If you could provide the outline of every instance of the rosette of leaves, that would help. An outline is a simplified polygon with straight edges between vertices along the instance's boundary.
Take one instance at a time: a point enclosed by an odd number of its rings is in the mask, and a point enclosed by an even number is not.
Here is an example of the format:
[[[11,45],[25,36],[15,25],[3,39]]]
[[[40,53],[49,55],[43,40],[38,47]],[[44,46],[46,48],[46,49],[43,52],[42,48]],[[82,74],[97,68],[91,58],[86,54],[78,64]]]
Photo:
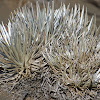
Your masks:
[[[53,37],[45,47],[43,51],[43,55],[53,70],[54,73],[58,75],[65,85],[73,87],[78,89],[83,90],[87,88],[91,88],[92,87],[94,83],[94,79],[93,76],[99,68],[100,66],[100,49],[98,45],[98,49],[97,46],[98,44],[99,46],[100,39],[100,27],[98,28],[97,29],[96,22],[96,17],[94,16],[90,19],[92,20],[88,20],[87,9],[85,12],[83,7],[81,12],[80,7],[75,5],[74,10],[72,7],[71,12],[68,5],[67,10],[64,4],[61,8],[61,9],[55,11],[55,13],[58,13],[56,17],[58,19],[64,19],[64,21],[61,26],[56,37]]]
[[[39,70],[40,68],[45,66],[47,64],[45,61],[43,56],[42,55],[41,51],[45,44],[48,44],[48,40],[49,42],[53,36],[54,38],[55,31],[52,30],[57,27],[58,30],[60,28],[57,26],[53,27],[54,19],[54,2],[51,9],[48,3],[47,11],[44,4],[44,6],[43,10],[41,10],[37,2],[37,8],[36,13],[33,9],[32,4],[28,4],[31,6],[29,7],[24,6],[21,10],[20,8],[15,11],[12,15],[8,23],[7,28],[6,28],[4,24],[0,25],[0,35],[1,33],[0,40],[0,55],[2,56],[0,59],[0,63],[2,67],[3,68],[10,73],[17,74],[17,76],[21,77],[21,76],[25,77],[33,75],[35,75],[35,72]],[[57,23],[60,21],[57,18],[57,22],[55,19],[56,24]],[[56,13],[55,17],[57,15]]]

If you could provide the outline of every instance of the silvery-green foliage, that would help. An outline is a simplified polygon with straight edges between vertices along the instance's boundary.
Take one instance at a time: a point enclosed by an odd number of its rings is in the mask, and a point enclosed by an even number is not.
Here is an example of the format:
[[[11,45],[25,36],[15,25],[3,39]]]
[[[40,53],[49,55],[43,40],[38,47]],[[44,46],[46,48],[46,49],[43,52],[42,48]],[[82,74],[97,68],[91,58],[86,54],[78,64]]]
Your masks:
[[[59,19],[64,20],[56,36],[52,38],[49,42],[45,47],[43,51],[43,55],[50,65],[53,70],[61,79],[67,85],[75,86],[75,88],[77,87],[81,89],[84,89],[90,87],[94,81],[94,74],[99,69],[100,65],[100,50],[99,46],[100,38],[100,26],[98,29],[96,26],[96,17],[94,16],[90,19],[92,20],[88,20],[87,9],[85,12],[84,9],[84,5],[81,12],[80,7],[80,6],[75,5],[74,10],[73,7],[70,11],[69,6],[66,8],[64,4],[60,9],[56,10],[55,9],[54,16],[57,12],[57,16],[54,18],[57,20]],[[95,78],[97,78],[100,80],[100,78],[96,77]]]
[[[2,57],[0,60],[2,67],[8,70],[14,71],[14,73],[18,72],[18,75],[23,76],[31,76],[31,74],[35,75],[35,72],[39,69],[47,64],[51,67],[54,73],[58,75],[63,82],[67,85],[69,85],[83,89],[91,86],[92,83],[94,83],[96,74],[95,74],[99,67],[100,63],[100,50],[99,46],[100,40],[100,28],[96,28],[96,17],[92,17],[91,20],[88,20],[87,9],[85,13],[84,8],[84,6],[81,12],[80,7],[80,6],[75,5],[75,8],[70,10],[68,5],[67,9],[63,4],[59,9],[55,10],[54,9],[54,3],[52,3],[52,8],[48,5],[46,9],[44,4],[44,10],[41,10],[37,2],[37,9],[35,13],[32,6],[32,3],[28,9],[26,6],[21,9],[20,8],[13,14],[12,15],[9,21],[7,27],[8,31],[2,22],[0,26],[0,31],[1,35],[0,40],[0,55],[1,53]],[[97,80],[100,79],[99,77]]]
[[[7,70],[11,70],[16,72],[20,75],[25,76],[31,76],[31,72],[35,72],[40,68],[46,65],[46,63],[41,53],[41,48],[50,41],[51,37],[55,34],[55,32],[56,24],[54,27],[54,6],[53,4],[51,9],[48,3],[47,11],[45,7],[43,8],[45,9],[41,10],[37,2],[37,10],[35,13],[32,6],[32,4],[30,4],[30,8],[26,7],[26,6],[21,9],[20,8],[16,11],[12,15],[7,26],[8,31],[2,22],[2,24],[0,27],[0,35],[1,33],[0,42],[0,53],[2,56],[2,58],[0,60],[1,63],[3,68],[4,68]],[[57,24],[59,20],[55,21]],[[60,28],[58,27],[57,27],[58,30]]]

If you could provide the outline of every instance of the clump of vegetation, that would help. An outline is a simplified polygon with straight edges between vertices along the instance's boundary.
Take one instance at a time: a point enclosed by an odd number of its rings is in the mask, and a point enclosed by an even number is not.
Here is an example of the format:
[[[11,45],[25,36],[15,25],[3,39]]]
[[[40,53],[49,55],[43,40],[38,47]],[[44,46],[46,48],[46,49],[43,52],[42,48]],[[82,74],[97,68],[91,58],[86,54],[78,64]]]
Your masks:
[[[21,9],[17,10],[11,17],[7,26],[8,31],[7,32],[6,28],[3,23],[0,26],[1,35],[0,46],[0,54],[2,55],[2,59],[4,60],[1,61],[2,67],[6,70],[10,70],[15,73],[17,72],[19,77],[20,76],[29,77],[40,68],[46,65],[46,61],[45,63],[44,60],[41,54],[41,47],[47,39],[49,37],[44,37],[44,26],[46,18],[45,11],[41,12],[39,6],[37,6],[37,15],[35,16],[32,5],[31,5],[30,9],[26,7],[26,6]]]
[[[88,20],[87,9],[85,13],[84,10],[84,6],[81,12],[80,10],[80,6],[76,6],[75,4],[75,8],[70,11],[70,10],[68,7],[66,10],[65,5],[60,9],[55,11],[55,13],[58,13],[58,16],[55,18],[59,19],[64,20],[61,27],[58,32],[57,36],[52,39],[48,44],[44,50],[43,54],[45,58],[50,64],[50,65],[54,71],[54,73],[58,75],[61,78],[65,85],[69,85],[75,88],[77,88],[81,90],[91,87],[94,82],[93,76],[96,71],[100,68],[100,48],[97,49],[97,46],[100,41],[100,28],[97,28],[96,25],[96,18],[93,16],[90,21]]]
[[[31,79],[35,77],[39,78],[40,86],[42,92],[43,90],[44,96],[48,97],[46,93],[49,91],[48,95],[52,92],[57,93],[59,100],[61,100],[62,96],[61,91],[63,91],[63,89],[72,88],[80,90],[91,89],[95,86],[100,82],[100,78],[98,74],[99,73],[100,61],[100,45],[99,47],[100,39],[100,26],[98,29],[96,26],[96,18],[94,15],[89,21],[88,18],[87,11],[88,10],[84,11],[84,6],[81,12],[80,7],[80,6],[75,5],[74,10],[72,7],[71,12],[68,5],[67,9],[63,3],[59,9],[55,10],[54,9],[54,3],[52,3],[52,9],[49,5],[49,3],[48,2],[48,7],[46,9],[44,4],[44,10],[41,10],[37,2],[37,11],[35,12],[34,13],[32,5],[31,3],[29,8],[28,9],[25,5],[22,9],[18,9],[11,17],[6,28],[3,23],[0,26],[0,31],[1,35],[0,42],[0,55],[2,55],[2,58],[0,58],[0,62],[3,69],[4,68],[7,73],[7,74],[11,74],[11,76],[8,80],[23,78],[23,80],[24,80],[26,76],[27,78],[31,77]],[[64,98],[66,98],[66,96],[64,93]],[[51,89],[52,86],[52,91]]]

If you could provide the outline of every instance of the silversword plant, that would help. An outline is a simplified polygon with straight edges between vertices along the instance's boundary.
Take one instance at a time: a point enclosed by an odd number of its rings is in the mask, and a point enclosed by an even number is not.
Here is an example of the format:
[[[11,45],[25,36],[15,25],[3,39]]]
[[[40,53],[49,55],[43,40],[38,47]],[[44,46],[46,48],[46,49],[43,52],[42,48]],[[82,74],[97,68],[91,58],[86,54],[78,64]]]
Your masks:
[[[55,11],[54,15],[54,20],[56,20],[60,19],[60,21],[64,20],[62,24],[61,22],[61,26],[55,37],[53,37],[51,41],[46,45],[44,51],[43,49],[43,54],[45,58],[49,63],[55,74],[59,76],[66,86],[67,85],[74,86],[75,88],[84,89],[91,87],[95,82],[100,82],[100,69],[99,71],[100,65],[100,49],[99,45],[100,41],[100,26],[98,29],[96,26],[96,18],[94,15],[89,22],[88,18],[87,11],[88,10],[84,11],[84,5],[82,11],[80,11],[80,6],[76,6],[75,4],[74,10],[72,7],[71,12],[68,5],[67,9],[64,4],[60,9],[56,10]],[[60,25],[54,22],[54,26],[57,25],[59,26]],[[56,31],[56,29],[53,30]],[[57,16],[55,16],[56,15],[57,13]],[[97,70],[97,74],[96,72]]]
[[[0,63],[5,72],[12,75],[12,79],[10,76],[9,80],[20,78],[35,76],[37,72],[46,66],[46,64],[49,69],[50,67],[55,77],[56,75],[60,81],[61,82],[66,86],[68,86],[82,90],[92,87],[100,83],[100,27],[98,28],[97,29],[96,22],[96,18],[94,15],[90,20],[88,19],[87,10],[85,10],[83,5],[82,11],[80,10],[80,6],[75,5],[75,7],[70,10],[68,5],[67,9],[64,4],[58,9],[54,10],[54,3],[52,3],[52,8],[48,5],[46,9],[44,4],[44,6],[43,10],[41,10],[37,2],[37,8],[36,13],[33,9],[32,5],[31,3],[29,8],[25,6],[21,9],[19,9],[13,13],[8,23],[7,28],[6,27],[3,23],[0,25],[0,53],[1,57],[0,59]],[[44,75],[42,74],[41,78]]]

